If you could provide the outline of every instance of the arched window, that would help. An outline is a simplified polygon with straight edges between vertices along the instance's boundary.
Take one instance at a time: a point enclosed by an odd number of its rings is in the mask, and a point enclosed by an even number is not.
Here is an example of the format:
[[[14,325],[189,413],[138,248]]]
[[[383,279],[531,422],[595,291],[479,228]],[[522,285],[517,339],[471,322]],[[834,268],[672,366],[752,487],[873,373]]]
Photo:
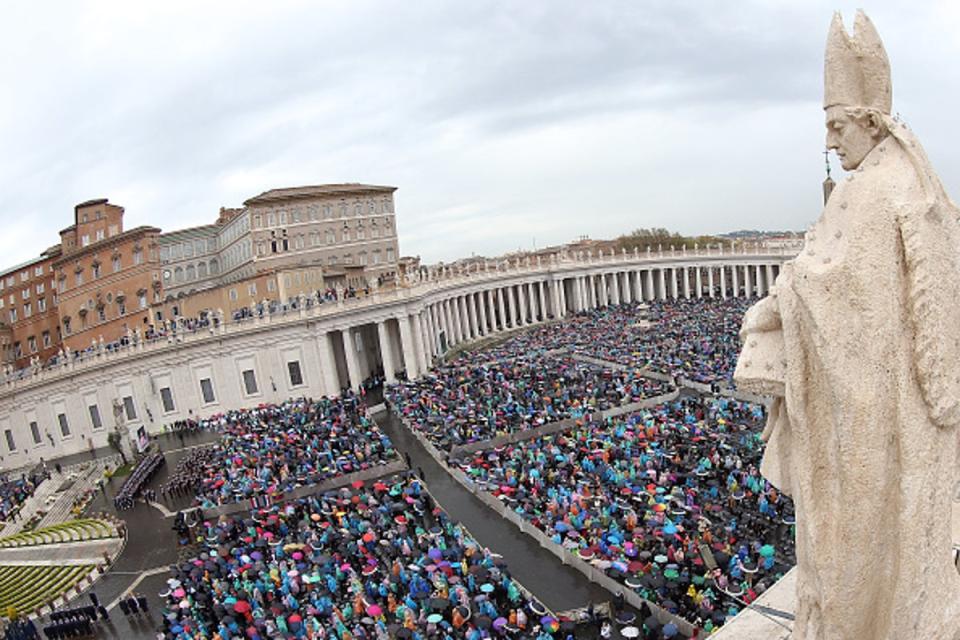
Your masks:
[[[196,271],[195,266],[191,264],[186,267],[186,281],[192,281],[196,279]]]
[[[218,260],[215,258],[209,262],[209,269],[211,275],[215,275],[219,273],[220,269]]]
[[[327,229],[325,233],[325,240],[327,245],[331,245],[335,244],[336,240],[336,236],[335,232],[331,229]]]
[[[180,267],[176,267],[174,273],[174,280],[176,283],[180,283],[184,281],[184,270]]]
[[[203,278],[207,277],[208,273],[207,262],[200,262],[197,266],[197,274],[199,278]]]

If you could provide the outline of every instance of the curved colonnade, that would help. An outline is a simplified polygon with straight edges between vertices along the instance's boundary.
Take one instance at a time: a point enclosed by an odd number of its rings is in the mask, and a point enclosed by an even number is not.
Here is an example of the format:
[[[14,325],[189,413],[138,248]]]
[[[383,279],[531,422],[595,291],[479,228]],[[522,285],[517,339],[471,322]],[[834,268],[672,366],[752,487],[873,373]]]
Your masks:
[[[607,255],[553,260],[548,264],[500,266],[459,274],[438,270],[420,282],[356,299],[320,304],[225,324],[152,343],[140,343],[6,381],[0,387],[0,455],[3,469],[12,469],[107,445],[107,434],[122,422],[133,439],[139,431],[157,432],[170,423],[298,396],[336,395],[345,387],[357,388],[372,373],[381,369],[389,383],[401,372],[414,379],[429,369],[432,360],[458,344],[606,305],[658,299],[765,295],[790,252],[728,253],[711,251]]]

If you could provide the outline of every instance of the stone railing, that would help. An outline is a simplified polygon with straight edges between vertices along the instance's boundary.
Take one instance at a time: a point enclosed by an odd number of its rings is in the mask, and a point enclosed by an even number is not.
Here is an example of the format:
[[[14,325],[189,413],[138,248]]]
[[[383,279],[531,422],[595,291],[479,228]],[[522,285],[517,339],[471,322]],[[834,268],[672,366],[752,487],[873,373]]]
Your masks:
[[[288,305],[281,311],[267,311],[235,320],[224,318],[215,324],[192,330],[175,330],[153,340],[135,339],[125,345],[107,348],[102,345],[72,355],[58,363],[44,367],[36,366],[0,376],[0,395],[76,374],[89,368],[97,368],[105,363],[139,357],[145,354],[177,350],[186,345],[225,340],[236,336],[251,335],[269,328],[300,323],[307,321],[355,324],[354,317],[372,310],[433,302],[447,292],[469,287],[501,282],[506,287],[518,279],[536,276],[570,277],[581,271],[653,268],[675,266],[711,265],[730,266],[738,263],[753,264],[759,261],[781,262],[796,254],[783,248],[771,249],[761,247],[713,245],[692,250],[680,249],[598,253],[581,252],[553,257],[549,260],[521,259],[486,260],[482,266],[476,262],[469,268],[425,267],[423,279],[400,283],[397,287],[371,291],[368,295],[322,302],[302,298],[296,308]]]

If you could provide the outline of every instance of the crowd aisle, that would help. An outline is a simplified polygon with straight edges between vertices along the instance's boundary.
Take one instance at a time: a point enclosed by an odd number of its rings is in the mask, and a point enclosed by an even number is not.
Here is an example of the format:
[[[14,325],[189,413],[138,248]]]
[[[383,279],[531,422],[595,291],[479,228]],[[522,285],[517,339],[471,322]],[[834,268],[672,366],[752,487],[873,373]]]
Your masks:
[[[333,398],[291,400],[279,405],[266,404],[250,409],[232,411],[198,422],[197,428],[214,430],[222,435],[216,446],[194,450],[181,459],[176,468],[161,488],[161,497],[195,495],[198,506],[209,507],[284,493],[300,486],[315,484],[329,478],[385,464],[397,455],[389,439],[369,416],[366,405],[358,395]]]
[[[478,453],[455,463],[479,484],[554,540],[645,597],[708,631],[739,610],[739,600],[751,602],[795,563],[792,504],[760,476],[762,408],[732,400],[687,396],[671,403],[599,423],[591,421],[562,433]]]
[[[491,637],[546,640],[561,634],[560,624],[538,603],[527,598],[498,558],[481,547],[436,505],[420,481],[410,475],[297,500],[255,511],[250,517],[228,516],[201,525],[202,553],[175,569],[164,592],[163,633],[165,638],[269,638],[273,637],[358,639],[429,638],[478,640]]]
[[[507,357],[502,348],[463,355],[451,364],[438,367],[417,380],[393,385],[385,391],[386,398],[407,423],[427,437],[437,447],[442,450],[536,427],[555,421],[581,417],[585,414],[648,398],[665,392],[669,387],[662,382],[645,377],[634,371],[617,371],[580,361],[568,356],[547,354],[543,348]],[[523,338],[516,338],[510,343],[523,342]]]

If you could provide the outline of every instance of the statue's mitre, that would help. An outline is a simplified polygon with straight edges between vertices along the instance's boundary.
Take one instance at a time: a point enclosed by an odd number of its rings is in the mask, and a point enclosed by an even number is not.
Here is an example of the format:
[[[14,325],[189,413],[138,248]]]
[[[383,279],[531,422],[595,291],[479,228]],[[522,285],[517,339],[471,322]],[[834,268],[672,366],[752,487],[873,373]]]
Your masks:
[[[873,24],[862,10],[857,10],[854,26],[854,34],[851,38],[845,29],[840,12],[835,13],[830,28],[826,46],[825,61],[825,74],[824,109],[836,105],[869,107],[890,115],[892,104],[892,90],[889,61],[881,40]]]

